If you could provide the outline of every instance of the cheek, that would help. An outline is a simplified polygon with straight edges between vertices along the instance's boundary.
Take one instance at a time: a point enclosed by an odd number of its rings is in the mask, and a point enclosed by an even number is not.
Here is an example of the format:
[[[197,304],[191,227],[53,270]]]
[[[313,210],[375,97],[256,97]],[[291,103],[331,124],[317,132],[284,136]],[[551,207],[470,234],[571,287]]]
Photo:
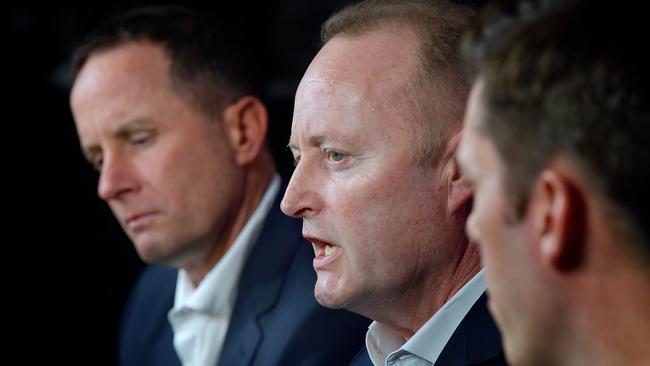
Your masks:
[[[435,208],[433,195],[422,182],[426,179],[419,175],[393,169],[394,174],[366,176],[360,174],[339,185],[338,192],[330,192],[331,203],[329,206],[334,214],[341,241],[353,266],[365,273],[371,268],[379,267],[391,269],[396,277],[400,276],[397,272],[403,268],[409,268],[415,251],[419,249],[417,245],[430,239]]]
[[[324,218],[331,223],[330,230],[334,231],[334,236],[332,239],[338,242],[349,250],[353,250],[366,246],[365,242],[373,235],[376,229],[375,218],[366,196],[366,192],[362,190],[358,190],[348,185],[328,192],[327,202],[327,214]]]
[[[353,267],[359,267],[367,265],[368,260],[376,259],[378,250],[388,238],[387,224],[391,214],[382,208],[387,198],[378,181],[373,178],[360,174],[348,177],[338,176],[331,177],[320,187],[327,187],[324,192],[325,206],[324,215],[319,216],[320,224],[324,225],[323,229],[327,228],[332,239],[344,248]]]
[[[232,188],[236,174],[232,163],[222,152],[213,150],[205,144],[195,143],[193,144],[180,144],[159,150],[154,158],[156,162],[151,163],[152,175],[156,175],[155,179],[161,194],[167,196],[168,203],[183,211],[202,210],[209,210],[212,205],[222,205],[221,201],[226,201],[233,196]]]
[[[370,174],[359,174],[339,180],[334,177],[332,186],[337,188],[327,192],[334,204],[330,206],[344,222],[343,224],[349,227],[354,231],[361,233],[365,236],[377,237],[388,231],[387,224],[392,223],[396,225],[401,217],[402,206],[407,205],[408,196],[404,198],[399,189],[406,184],[394,175],[381,174],[383,171],[374,171]]]

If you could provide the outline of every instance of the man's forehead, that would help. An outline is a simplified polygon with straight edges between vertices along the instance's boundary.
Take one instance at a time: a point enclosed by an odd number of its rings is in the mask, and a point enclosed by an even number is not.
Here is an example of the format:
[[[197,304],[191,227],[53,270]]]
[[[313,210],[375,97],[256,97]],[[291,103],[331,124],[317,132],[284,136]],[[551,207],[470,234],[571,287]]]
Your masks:
[[[338,139],[353,138],[357,135],[375,135],[383,120],[398,120],[400,97],[404,91],[413,70],[409,70],[417,59],[414,55],[414,45],[405,45],[408,39],[390,32],[378,30],[357,36],[337,35],[323,47],[307,70],[297,90],[290,142],[295,146],[314,136],[323,136]]]
[[[401,80],[404,76],[409,75],[417,66],[418,61],[417,52],[417,39],[414,33],[406,27],[403,33],[397,34],[392,30],[379,28],[357,35],[339,34],[327,42],[319,52],[308,69],[305,76],[332,80],[347,81],[356,84],[363,82],[376,84],[389,82],[393,80]]]
[[[150,76],[167,75],[167,71],[169,67],[170,61],[164,50],[158,45],[148,42],[129,42],[113,47],[98,51],[90,55],[85,64],[79,73],[78,80],[83,74],[85,79],[111,80],[117,78],[123,78],[127,80],[135,75],[143,75]]]
[[[333,103],[335,98],[338,103],[354,104],[359,102],[360,97],[363,93],[363,88],[358,85],[353,83],[352,80],[330,78],[319,75],[307,76],[301,81],[296,94],[296,104],[302,103],[318,105],[316,102],[323,101],[328,102],[319,104]]]
[[[359,68],[349,65],[342,65],[338,66],[333,63],[320,63],[316,59],[302,78],[296,93],[294,116],[294,122],[299,122],[304,118],[322,118],[326,115],[350,113],[362,113],[369,110],[379,110],[391,108],[392,104],[399,103],[398,96],[404,94],[408,81],[395,75],[386,75],[391,73],[390,67],[379,74],[368,73],[363,67]]]

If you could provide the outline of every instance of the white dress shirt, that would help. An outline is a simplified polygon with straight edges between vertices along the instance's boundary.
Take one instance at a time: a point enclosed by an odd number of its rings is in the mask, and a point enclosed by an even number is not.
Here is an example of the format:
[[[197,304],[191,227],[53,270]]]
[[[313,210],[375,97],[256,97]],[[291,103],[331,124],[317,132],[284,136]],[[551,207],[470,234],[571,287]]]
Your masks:
[[[168,314],[168,319],[172,327],[174,335],[174,347],[184,366],[194,366],[215,365],[220,355],[237,294],[237,286],[242,269],[250,251],[258,238],[265,219],[272,206],[280,186],[280,177],[276,174],[258,206],[237,237],[233,244],[221,259],[208,273],[195,289],[186,271],[180,270],[178,276],[175,295],[174,305]]]
[[[407,341],[400,335],[385,325],[376,321],[371,324],[366,335],[366,346],[372,363],[376,366],[398,365],[403,366],[429,366],[434,364],[445,346],[458,326],[474,304],[480,297],[486,288],[482,269],[455,294]]]

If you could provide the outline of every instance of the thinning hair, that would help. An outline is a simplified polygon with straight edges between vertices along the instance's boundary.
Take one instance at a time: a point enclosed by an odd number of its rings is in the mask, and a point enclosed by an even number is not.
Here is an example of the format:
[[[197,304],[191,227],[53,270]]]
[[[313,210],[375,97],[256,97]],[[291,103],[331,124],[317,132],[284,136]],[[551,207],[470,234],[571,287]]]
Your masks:
[[[322,44],[326,43],[336,36],[359,36],[378,30],[388,30],[398,32],[405,27],[415,32],[417,39],[418,70],[414,70],[411,80],[407,81],[413,105],[403,107],[414,111],[412,130],[416,148],[415,160],[419,165],[432,166],[441,157],[440,151],[446,144],[451,133],[461,128],[464,109],[469,89],[459,53],[460,41],[467,24],[474,13],[471,8],[443,0],[367,0],[346,7],[333,15],[324,23],[321,33]]]
[[[257,95],[259,90],[259,69],[253,65],[251,53],[237,36],[238,32],[227,32],[225,23],[219,19],[212,19],[180,6],[154,6],[137,8],[126,13],[115,16],[94,30],[76,50],[73,57],[73,73],[76,78],[88,59],[94,54],[105,51],[133,42],[150,42],[161,46],[170,60],[170,77],[173,90],[183,97],[200,111],[213,118],[218,118],[225,106],[245,95]]]

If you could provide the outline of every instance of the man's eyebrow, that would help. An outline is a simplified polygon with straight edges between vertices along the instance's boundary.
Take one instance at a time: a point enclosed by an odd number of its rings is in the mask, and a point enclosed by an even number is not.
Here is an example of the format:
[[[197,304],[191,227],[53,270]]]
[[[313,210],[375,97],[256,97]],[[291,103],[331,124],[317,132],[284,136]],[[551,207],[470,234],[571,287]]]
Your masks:
[[[326,140],[325,136],[313,136],[308,139],[309,146],[315,146],[313,147],[319,146]],[[295,144],[290,142],[287,146],[287,147],[293,151],[294,150],[300,151],[299,147]]]
[[[325,140],[326,139],[325,136],[313,136],[308,139],[310,147],[311,146],[320,146]]]

